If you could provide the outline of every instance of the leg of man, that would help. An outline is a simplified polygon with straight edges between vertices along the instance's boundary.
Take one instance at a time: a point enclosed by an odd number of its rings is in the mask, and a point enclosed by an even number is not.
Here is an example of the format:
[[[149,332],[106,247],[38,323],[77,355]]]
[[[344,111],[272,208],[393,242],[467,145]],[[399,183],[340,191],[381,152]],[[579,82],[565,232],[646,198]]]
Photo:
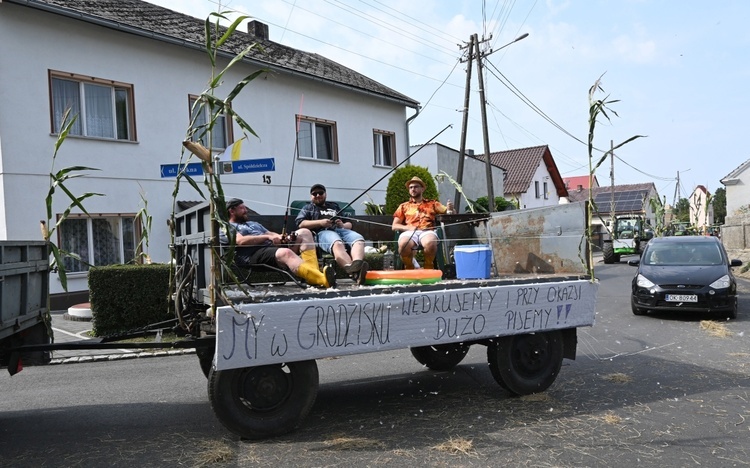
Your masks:
[[[425,263],[424,269],[434,269],[435,258],[437,253],[438,239],[437,234],[433,231],[426,231],[420,234],[420,242],[423,248]]]
[[[416,236],[416,231],[405,231],[400,234],[398,241],[398,249],[404,268],[408,270],[414,269],[413,261],[414,255],[414,251],[417,247]]]
[[[293,273],[303,279],[309,284],[317,286],[321,286],[326,288],[335,287],[335,272],[330,267],[325,267],[321,274],[316,262],[315,266],[305,263],[302,258],[294,253],[291,249],[285,248],[279,248],[276,252],[276,260],[278,264],[286,266]]]

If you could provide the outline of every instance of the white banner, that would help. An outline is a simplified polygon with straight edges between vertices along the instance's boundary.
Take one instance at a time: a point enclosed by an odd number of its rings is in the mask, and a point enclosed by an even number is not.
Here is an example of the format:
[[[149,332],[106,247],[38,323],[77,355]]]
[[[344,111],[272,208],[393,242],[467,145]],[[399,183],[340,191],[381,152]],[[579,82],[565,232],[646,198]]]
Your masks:
[[[598,282],[576,280],[568,281],[492,286],[442,290],[393,294],[376,294],[355,297],[315,298],[292,301],[246,304],[237,305],[238,311],[226,306],[218,309],[216,363],[218,370],[229,369],[411,347],[429,346],[454,342],[471,341],[500,336],[593,325]]]

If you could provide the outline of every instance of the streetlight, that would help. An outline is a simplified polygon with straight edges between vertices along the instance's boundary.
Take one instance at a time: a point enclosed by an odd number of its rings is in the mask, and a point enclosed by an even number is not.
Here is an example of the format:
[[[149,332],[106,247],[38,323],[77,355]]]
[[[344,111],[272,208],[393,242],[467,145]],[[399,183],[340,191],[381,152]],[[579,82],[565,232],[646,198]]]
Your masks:
[[[495,211],[494,194],[490,156],[490,150],[486,111],[486,105],[484,93],[484,89],[482,63],[482,58],[506,47],[527,37],[529,33],[525,33],[512,41],[495,50],[492,50],[483,56],[480,51],[479,46],[479,41],[475,38],[474,42],[477,59],[479,89],[481,105],[482,124],[483,130],[483,136],[485,151],[485,164],[487,185],[489,212],[491,213]]]

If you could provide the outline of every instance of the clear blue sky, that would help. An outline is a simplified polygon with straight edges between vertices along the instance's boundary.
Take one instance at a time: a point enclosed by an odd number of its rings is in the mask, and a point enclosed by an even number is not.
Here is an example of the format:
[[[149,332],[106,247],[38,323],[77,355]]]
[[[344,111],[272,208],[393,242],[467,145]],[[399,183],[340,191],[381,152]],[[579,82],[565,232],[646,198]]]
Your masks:
[[[697,184],[705,185],[711,193],[722,186],[719,180],[749,158],[743,137],[747,128],[744,111],[750,107],[746,83],[750,82],[750,34],[745,24],[750,15],[750,3],[743,0],[710,2],[703,0],[521,0],[499,1],[463,0],[222,0],[220,9],[241,12],[269,25],[270,39],[305,51],[321,54],[379,81],[420,102],[424,109],[410,126],[411,145],[426,141],[448,124],[455,125],[436,141],[458,150],[466,74],[458,45],[468,42],[471,34],[492,38],[484,47],[498,48],[522,34],[530,36],[487,57],[485,82],[491,152],[547,144],[563,177],[588,174],[588,159],[586,142],[588,129],[588,89],[601,75],[604,92],[595,96],[621,100],[610,107],[619,114],[598,124],[594,145],[604,150],[636,134],[648,135],[616,151],[615,184],[652,182],[671,204],[679,171],[681,197],[687,197]],[[473,74],[467,147],[484,153],[476,70]],[[220,8],[218,0],[148,0],[201,19]],[[601,186],[610,184],[609,161],[595,172]],[[517,89],[515,95],[498,79],[503,76]],[[543,112],[555,125],[539,115]]]

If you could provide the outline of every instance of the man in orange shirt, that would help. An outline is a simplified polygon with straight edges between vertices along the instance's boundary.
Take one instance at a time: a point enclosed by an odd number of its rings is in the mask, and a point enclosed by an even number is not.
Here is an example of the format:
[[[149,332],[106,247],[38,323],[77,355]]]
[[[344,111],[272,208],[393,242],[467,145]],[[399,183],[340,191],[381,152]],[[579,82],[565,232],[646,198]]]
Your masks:
[[[438,241],[437,234],[434,230],[435,217],[439,214],[453,214],[453,204],[449,200],[445,206],[438,201],[423,199],[422,195],[426,187],[424,183],[420,178],[415,176],[406,183],[410,196],[410,200],[401,204],[394,213],[394,219],[392,225],[392,230],[401,232],[398,242],[398,249],[405,269],[414,269],[413,260],[414,252],[421,247],[424,251],[425,269],[434,269],[434,261],[437,253]]]

